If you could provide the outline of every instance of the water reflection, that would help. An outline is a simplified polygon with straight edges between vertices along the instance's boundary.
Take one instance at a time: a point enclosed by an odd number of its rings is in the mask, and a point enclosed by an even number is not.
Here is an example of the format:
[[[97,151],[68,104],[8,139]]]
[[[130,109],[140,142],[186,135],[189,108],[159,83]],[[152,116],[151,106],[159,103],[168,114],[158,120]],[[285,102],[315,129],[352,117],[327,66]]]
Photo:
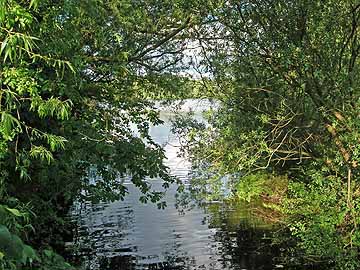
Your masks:
[[[271,230],[260,221],[250,217],[248,209],[242,206],[221,204],[195,205],[191,208],[177,211],[176,187],[172,186],[168,191],[165,198],[168,207],[163,210],[158,210],[156,205],[139,203],[140,193],[131,183],[127,183],[129,194],[123,201],[93,205],[87,204],[75,207],[73,217],[78,221],[79,227],[74,245],[78,247],[76,254],[84,260],[84,269],[118,270],[139,269],[177,269],[182,270],[205,269],[209,270],[216,269],[242,270],[249,269],[272,269],[277,268],[273,262],[274,251],[270,245],[269,237]],[[155,141],[163,145],[168,159],[167,164],[171,169],[172,173],[186,182],[190,171],[190,162],[178,156],[179,141],[175,135],[170,132],[170,124],[169,119],[175,114],[168,110],[164,110],[160,117],[166,122],[160,126],[152,127],[150,132]],[[206,108],[209,104],[199,105],[189,100],[182,109],[197,108],[195,116],[201,118],[201,108]],[[154,189],[161,189],[162,181],[155,180],[151,182]]]

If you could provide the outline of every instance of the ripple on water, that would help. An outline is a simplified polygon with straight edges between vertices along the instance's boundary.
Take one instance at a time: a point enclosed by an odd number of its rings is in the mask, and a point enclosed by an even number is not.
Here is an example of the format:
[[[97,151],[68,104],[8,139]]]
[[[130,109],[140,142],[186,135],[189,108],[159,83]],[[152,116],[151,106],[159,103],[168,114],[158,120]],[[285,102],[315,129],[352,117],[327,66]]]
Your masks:
[[[85,204],[81,207],[77,206],[73,213],[73,218],[78,221],[79,227],[74,245],[79,247],[78,255],[84,259],[84,269],[98,270],[167,269],[187,270],[204,269],[208,270],[273,269],[271,255],[267,253],[258,253],[259,246],[264,244],[263,237],[267,230],[263,228],[257,229],[257,224],[251,224],[242,210],[218,204],[192,208],[191,211],[179,212],[176,206],[176,187],[172,186],[168,191],[165,197],[168,206],[163,210],[158,210],[154,204],[143,204],[138,201],[140,193],[131,183],[126,182],[129,194],[124,201],[118,201],[110,203]],[[171,173],[187,184],[191,165],[187,160],[178,156],[178,152],[180,144],[176,136],[170,133],[170,112],[161,114],[165,123],[156,127],[151,127],[150,132],[155,141],[163,145],[166,152],[167,159],[166,164],[171,169]],[[151,183],[154,189],[161,189],[162,182],[154,179]],[[186,111],[190,108],[200,108],[195,106],[194,101],[190,101],[185,104]]]

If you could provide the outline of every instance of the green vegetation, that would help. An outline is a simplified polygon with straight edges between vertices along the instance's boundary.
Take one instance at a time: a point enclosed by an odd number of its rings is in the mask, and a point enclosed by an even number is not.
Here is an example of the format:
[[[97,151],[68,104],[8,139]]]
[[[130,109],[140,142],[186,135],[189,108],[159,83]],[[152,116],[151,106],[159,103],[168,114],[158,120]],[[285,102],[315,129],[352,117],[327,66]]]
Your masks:
[[[358,250],[360,246],[358,225],[360,220],[359,209],[359,122],[360,78],[359,61],[360,45],[359,33],[360,5],[355,1],[276,1],[253,1],[227,2],[220,8],[212,8],[210,12],[214,22],[198,30],[198,40],[204,46],[203,54],[208,66],[213,72],[213,79],[217,88],[221,109],[212,113],[208,118],[212,126],[206,127],[192,123],[187,150],[200,170],[208,169],[209,175],[203,174],[197,184],[206,185],[205,193],[218,193],[226,175],[230,188],[238,197],[248,200],[257,195],[266,196],[266,181],[258,175],[274,174],[282,177],[287,174],[289,182],[285,197],[277,208],[287,214],[286,225],[292,238],[297,241],[297,263],[323,263],[335,269],[359,269]],[[178,122],[179,130],[186,122]]]
[[[263,201],[272,201],[277,203],[281,202],[285,195],[287,191],[288,185],[288,180],[286,176],[281,177],[277,176],[273,176],[269,174],[252,174],[247,176],[241,177],[242,180],[236,181],[235,190],[235,195],[238,199],[243,200],[250,202],[254,198],[258,198],[263,195]]]
[[[122,199],[127,191],[121,176],[130,176],[132,181],[143,193],[141,201],[158,203],[158,207],[165,207],[165,203],[161,201],[162,193],[153,191],[147,178],[163,178],[165,190],[174,179],[168,173],[168,168],[163,164],[164,152],[148,135],[149,125],[161,123],[151,104],[140,96],[154,90],[151,86],[165,87],[158,73],[171,73],[179,59],[179,54],[174,54],[181,46],[174,38],[181,38],[190,23],[191,13],[188,8],[188,1],[177,1],[178,5],[173,6],[174,1],[94,1],[0,0],[0,166],[0,269],[69,269],[70,267],[57,253],[64,254],[64,242],[71,240],[72,225],[65,221],[64,217],[75,200],[105,201]],[[131,124],[136,125],[140,135],[135,137]]]
[[[360,99],[359,36],[360,4],[353,0],[298,1],[278,0],[240,1],[138,0],[59,0],[0,0],[0,269],[71,269],[59,253],[64,254],[64,242],[71,238],[72,225],[63,218],[75,200],[120,200],[128,192],[121,179],[127,175],[143,194],[140,201],[157,203],[160,208],[166,206],[161,200],[163,193],[153,191],[147,178],[163,178],[165,190],[173,180],[163,162],[165,151],[148,136],[149,125],[162,123],[150,100],[198,97],[215,97],[222,106],[208,114],[209,126],[186,120],[179,121],[175,129],[189,138],[186,150],[196,166],[204,172],[196,181],[198,193],[205,192],[211,200],[222,199],[225,178],[230,190],[239,198],[248,201],[260,196],[270,206],[286,215],[285,226],[291,239],[299,264],[310,262],[323,263],[335,269],[359,269],[360,235],[358,225],[360,221],[359,147],[360,135],[359,106]],[[197,80],[178,75],[193,69],[204,75]],[[132,124],[137,126],[140,136],[133,135]],[[192,53],[186,51],[188,46],[198,48]],[[196,54],[196,61],[189,54]]]

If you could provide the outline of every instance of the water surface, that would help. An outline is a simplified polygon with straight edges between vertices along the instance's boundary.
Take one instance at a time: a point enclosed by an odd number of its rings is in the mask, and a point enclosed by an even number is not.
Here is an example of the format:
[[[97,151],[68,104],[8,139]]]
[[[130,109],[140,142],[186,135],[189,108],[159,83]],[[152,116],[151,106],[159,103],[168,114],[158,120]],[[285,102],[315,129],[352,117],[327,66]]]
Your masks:
[[[111,203],[101,203],[94,205],[84,205],[73,211],[73,216],[79,224],[75,245],[79,248],[77,253],[84,261],[84,269],[118,270],[139,269],[176,269],[180,270],[189,269],[220,269],[238,270],[255,269],[275,269],[282,266],[275,264],[273,259],[276,253],[271,247],[270,240],[271,230],[268,225],[251,215],[249,208],[244,205],[233,205],[218,203],[213,203],[181,209],[177,208],[176,186],[171,186],[166,195],[167,207],[163,210],[157,209],[156,205],[140,203],[138,199],[140,195],[139,191],[130,183],[126,183],[129,193],[124,201],[118,201]],[[184,158],[178,156],[179,146],[179,141],[176,135],[171,133],[170,119],[176,114],[167,107],[162,107],[161,118],[165,121],[163,125],[151,127],[150,133],[156,142],[164,146],[167,158],[166,164],[170,167],[171,173],[179,178],[184,182],[188,183],[191,164]],[[201,119],[201,111],[214,105],[205,100],[205,104],[190,100],[182,105],[179,113],[191,110],[195,110],[195,117]],[[153,180],[152,184],[155,189],[161,189],[162,180]]]

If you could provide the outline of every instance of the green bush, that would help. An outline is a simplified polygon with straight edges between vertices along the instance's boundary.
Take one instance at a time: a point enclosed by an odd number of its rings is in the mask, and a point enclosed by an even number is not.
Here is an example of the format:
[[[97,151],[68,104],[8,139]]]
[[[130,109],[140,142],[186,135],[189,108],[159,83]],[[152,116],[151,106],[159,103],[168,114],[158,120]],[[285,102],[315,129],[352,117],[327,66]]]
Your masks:
[[[332,266],[332,269],[356,269],[360,266],[357,257],[357,251],[360,247],[360,243],[357,230],[357,224],[359,220],[359,212],[348,207],[346,199],[346,187],[340,177],[326,176],[319,170],[308,171],[308,174],[311,179],[308,183],[298,182],[289,182],[288,196],[283,200],[282,210],[286,215],[286,225],[290,232],[291,236],[297,240],[297,252],[298,263],[301,261],[316,263]]]
[[[259,198],[262,194],[265,199],[276,202],[279,202],[285,194],[287,190],[288,185],[288,181],[287,176],[278,176],[266,173],[258,173],[256,174],[251,174],[240,178],[235,186],[235,195],[238,199],[243,200],[249,202],[253,199]]]

